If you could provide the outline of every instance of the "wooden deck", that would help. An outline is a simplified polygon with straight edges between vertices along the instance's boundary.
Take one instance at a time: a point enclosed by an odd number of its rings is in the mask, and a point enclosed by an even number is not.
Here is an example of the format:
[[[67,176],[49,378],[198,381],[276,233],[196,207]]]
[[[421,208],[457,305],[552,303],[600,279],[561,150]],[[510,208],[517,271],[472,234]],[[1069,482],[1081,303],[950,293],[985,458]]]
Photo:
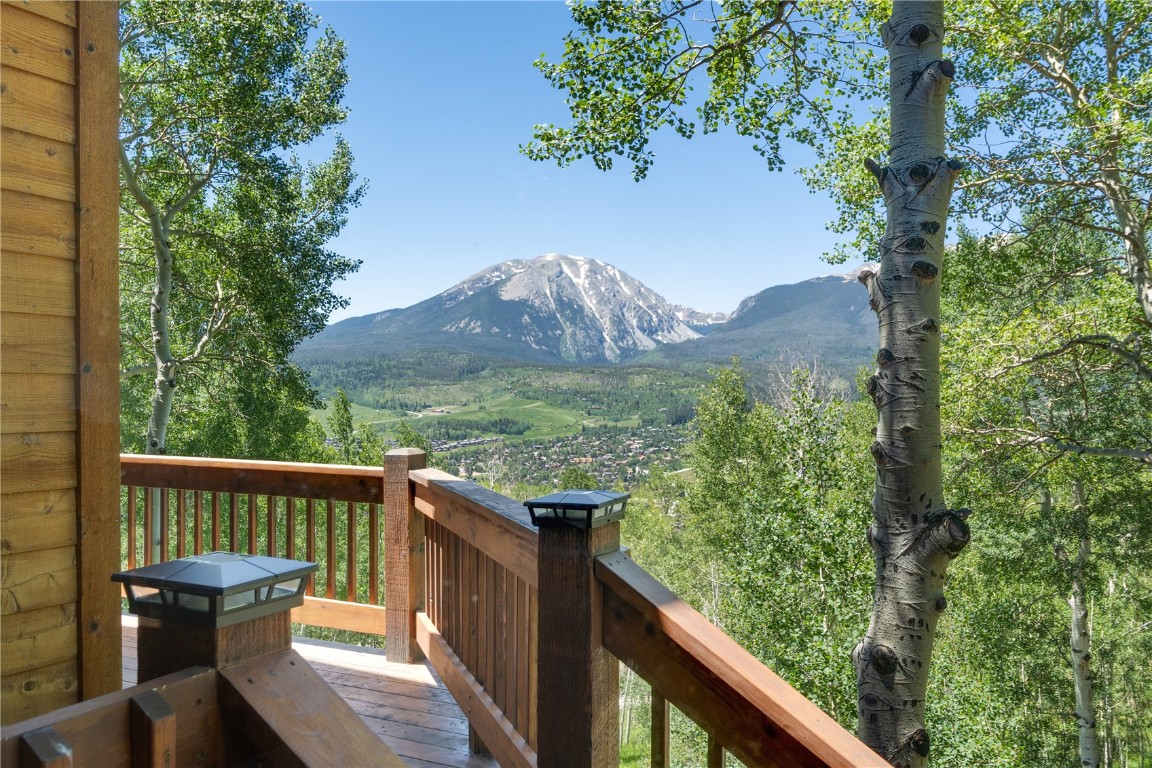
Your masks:
[[[365,721],[371,729],[413,768],[496,768],[497,764],[492,758],[470,755],[468,747],[467,720],[428,663],[409,665],[386,662],[383,650],[296,638],[292,645]],[[123,686],[128,687],[137,684],[136,616],[126,615],[122,617],[123,635]]]

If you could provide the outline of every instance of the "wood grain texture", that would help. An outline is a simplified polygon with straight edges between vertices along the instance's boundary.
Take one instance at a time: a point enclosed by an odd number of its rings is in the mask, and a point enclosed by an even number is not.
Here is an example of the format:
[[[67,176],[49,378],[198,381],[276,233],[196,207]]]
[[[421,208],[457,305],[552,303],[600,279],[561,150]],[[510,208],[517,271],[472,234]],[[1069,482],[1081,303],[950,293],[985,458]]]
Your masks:
[[[47,514],[5,519],[0,530],[0,554],[7,556],[11,554],[75,546],[77,541],[75,509],[74,504],[57,507]],[[45,494],[17,494],[18,497],[28,495],[42,498]],[[11,497],[4,496],[5,502]]]
[[[537,585],[536,554],[536,531],[531,525],[526,508],[507,497],[435,469],[412,471],[416,509],[501,565],[532,586]]]
[[[291,629],[289,611],[277,613],[221,628],[191,626],[144,617],[138,617],[137,642],[139,680],[143,681],[168,674],[190,666],[211,666],[217,669],[223,669],[255,658],[291,648]]]
[[[220,705],[232,730],[243,734],[257,745],[261,759],[276,765],[324,768],[341,765],[371,765],[383,768],[407,768],[406,764],[376,736],[352,709],[296,651],[286,650],[220,671]]]
[[[383,606],[355,603],[345,601],[311,597],[305,597],[304,604],[291,610],[291,618],[293,622],[363,633],[381,635],[386,635],[387,613]],[[393,642],[389,636],[389,645]]]
[[[880,768],[888,764],[827,715],[625,555],[618,553],[596,559],[596,578],[604,587],[603,646],[631,667],[669,701],[717,739],[722,746],[747,765],[802,766],[828,766],[832,768]]]
[[[295,498],[380,503],[382,495],[382,469],[368,467],[169,456],[154,456],[120,454],[121,484],[127,485],[236,493],[270,494]]]
[[[40,75],[6,67],[3,71],[3,89],[0,93],[0,126],[6,128],[68,144],[75,143],[77,131],[75,87]],[[4,51],[10,50],[5,42]]]
[[[121,648],[119,588],[110,581],[110,574],[120,569],[119,389],[118,198],[118,99],[119,91],[118,48],[119,10],[116,3],[78,3],[77,19],[78,61],[77,100],[78,134],[77,161],[77,288],[78,416],[77,435],[79,468],[78,507],[78,566],[81,588],[79,607],[81,694],[85,699],[116,690],[120,686]]]
[[[70,432],[75,430],[77,424],[76,407],[76,386],[74,377],[64,374],[0,373],[0,433],[7,434],[45,432]]]
[[[69,201],[54,200],[16,191],[4,189],[0,193],[0,246],[5,254],[6,268],[10,254],[25,253],[70,260],[75,258],[76,227],[73,214],[74,206]]]
[[[74,151],[71,144],[42,137],[3,127],[0,142],[3,151],[0,157],[0,188],[71,202],[75,202],[75,166]]]
[[[2,5],[6,7],[19,8],[69,26],[76,27],[76,3],[72,0],[3,0]]]
[[[424,610],[424,558],[425,550],[424,517],[414,507],[409,478],[410,471],[426,468],[425,452],[409,448],[388,450],[384,463],[385,563],[385,602],[387,615],[388,661],[411,663],[418,660],[418,646],[416,642],[416,612]]]
[[[30,671],[3,676],[0,680],[0,722],[4,725],[3,734],[6,743],[10,724],[26,720],[40,714],[73,704],[78,701],[77,661],[72,659],[39,667]],[[0,751],[0,765],[12,765]]]
[[[54,728],[73,749],[75,767],[105,768],[131,765],[131,702],[133,698],[152,691],[161,695],[174,712],[179,725],[172,762],[180,766],[215,766],[218,728],[216,671],[201,667],[184,670],[139,686],[118,691],[38,716],[5,728],[0,745],[0,765],[18,765],[18,744],[23,735],[47,727]]]
[[[0,6],[0,36],[2,40],[2,52],[0,60],[4,68],[29,72],[66,84],[74,84],[76,80],[75,49],[75,16],[74,3],[59,3],[60,7],[70,5],[68,21],[36,13],[25,4],[7,3]]]
[[[76,446],[74,433],[68,432],[0,434],[0,468],[5,494],[71,488],[76,487]]]
[[[420,612],[417,616],[417,642],[468,719],[471,726],[500,765],[506,768],[529,768],[537,765],[537,756],[529,746],[525,737],[518,732],[510,720],[456,655],[426,614]]]
[[[619,550],[619,522],[587,531],[563,524],[542,526],[539,531],[539,571],[548,576],[540,581],[538,655],[539,688],[535,703],[538,733],[538,765],[542,768],[592,768],[619,763],[619,663],[601,643],[602,595],[593,575],[594,557]]]
[[[73,768],[73,750],[53,728],[48,727],[25,734],[21,737],[19,753],[21,768]]]
[[[74,317],[76,313],[76,266],[71,262],[48,256],[15,252],[4,249],[4,275],[0,292],[0,305],[8,312],[35,315],[51,315]]]
[[[132,766],[150,766],[154,768],[169,768],[173,766],[177,750],[176,713],[165,697],[158,690],[146,690],[131,697],[129,705]]]
[[[75,319],[65,316],[35,315],[4,311],[0,331],[0,370],[9,373],[65,374],[72,375],[76,370],[76,352]]]
[[[4,596],[4,615],[21,610],[28,610],[74,602],[76,598],[75,567],[75,547],[61,547],[53,549],[11,554],[0,560],[0,587]]]
[[[73,659],[77,656],[76,604],[67,604],[35,610],[22,611],[5,618],[0,626],[0,632],[3,636],[4,650],[0,657],[0,675],[6,676]]]

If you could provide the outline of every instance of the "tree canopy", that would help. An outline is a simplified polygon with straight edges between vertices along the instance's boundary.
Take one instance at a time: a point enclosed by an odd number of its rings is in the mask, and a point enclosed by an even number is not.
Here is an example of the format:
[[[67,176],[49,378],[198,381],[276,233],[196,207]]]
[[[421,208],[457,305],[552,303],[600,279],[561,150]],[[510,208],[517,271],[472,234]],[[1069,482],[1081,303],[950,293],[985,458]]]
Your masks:
[[[198,393],[229,394],[199,405],[229,409],[241,422],[258,415],[233,409],[244,396],[288,398],[298,409],[313,403],[310,389],[288,361],[288,355],[302,339],[320,330],[330,312],[346,303],[331,290],[333,282],[356,269],[357,263],[326,249],[364,189],[356,184],[349,146],[337,136],[331,156],[320,164],[303,164],[291,149],[320,137],[346,117],[341,101],[346,80],[344,43],[328,28],[309,41],[317,18],[303,3],[262,0],[243,3],[185,2],[128,2],[121,4],[121,298],[127,448],[167,451],[167,431],[178,386],[183,387],[178,422],[189,428],[176,439],[182,451],[201,441],[191,432]],[[217,455],[230,455],[235,447],[212,445]]]

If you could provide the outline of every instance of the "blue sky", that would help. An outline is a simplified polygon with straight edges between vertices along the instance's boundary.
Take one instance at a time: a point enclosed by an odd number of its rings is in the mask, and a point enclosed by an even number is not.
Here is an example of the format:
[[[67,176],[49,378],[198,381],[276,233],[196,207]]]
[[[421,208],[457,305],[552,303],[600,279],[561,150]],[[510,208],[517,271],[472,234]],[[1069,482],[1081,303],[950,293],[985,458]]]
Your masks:
[[[531,64],[543,52],[556,59],[572,20],[560,1],[312,2],[313,9],[347,42],[349,79],[345,101],[352,113],[340,131],[352,146],[358,173],[369,182],[368,192],[332,249],[364,262],[358,274],[336,288],[352,302],[330,320],[412,305],[497,262],[557,252],[599,259],[619,267],[673,302],[708,311],[732,311],[742,299],[770,286],[851,269],[857,262],[833,266],[820,259],[832,242],[824,227],[834,214],[827,198],[809,193],[795,172],[770,173],[747,140],[730,133],[700,135],[689,141],[669,133],[653,140],[656,162],[645,181],[634,182],[627,162],[604,174],[588,163],[564,168],[529,160],[517,152],[537,123],[567,121],[562,93],[551,88]]]

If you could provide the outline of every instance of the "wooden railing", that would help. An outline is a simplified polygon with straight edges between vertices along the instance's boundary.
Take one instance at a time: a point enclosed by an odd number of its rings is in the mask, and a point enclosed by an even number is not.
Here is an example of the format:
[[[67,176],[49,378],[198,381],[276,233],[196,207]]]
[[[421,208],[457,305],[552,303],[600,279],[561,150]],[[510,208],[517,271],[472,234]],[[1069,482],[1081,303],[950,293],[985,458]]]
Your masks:
[[[601,765],[617,748],[618,658],[652,686],[652,766],[669,766],[668,711],[674,705],[709,734],[708,766],[722,765],[726,751],[749,765],[876,768],[885,762],[627,557],[619,548],[617,523],[588,533],[571,529],[535,530],[520,503],[425,465],[423,452],[404,448],[389,453],[381,469],[123,456],[130,552],[144,501],[131,502],[141,488],[185,489],[167,502],[169,552],[195,551],[208,541],[226,548],[276,553],[321,561],[319,591],[333,599],[311,598],[292,620],[386,634],[388,660],[411,662],[425,654],[469,719],[474,750],[493,754],[502,766]],[[355,544],[363,527],[369,528],[369,544],[357,552]],[[384,548],[380,549],[378,504],[384,509]],[[385,585],[379,586],[382,553]],[[349,545],[333,548],[343,535]]]
[[[383,473],[378,468],[121,454],[124,520],[124,565],[128,568],[151,564],[154,509],[159,508],[160,561],[219,549],[318,562],[319,568],[308,589],[305,605],[293,611],[293,621],[345,630],[385,634],[381,564]]]

